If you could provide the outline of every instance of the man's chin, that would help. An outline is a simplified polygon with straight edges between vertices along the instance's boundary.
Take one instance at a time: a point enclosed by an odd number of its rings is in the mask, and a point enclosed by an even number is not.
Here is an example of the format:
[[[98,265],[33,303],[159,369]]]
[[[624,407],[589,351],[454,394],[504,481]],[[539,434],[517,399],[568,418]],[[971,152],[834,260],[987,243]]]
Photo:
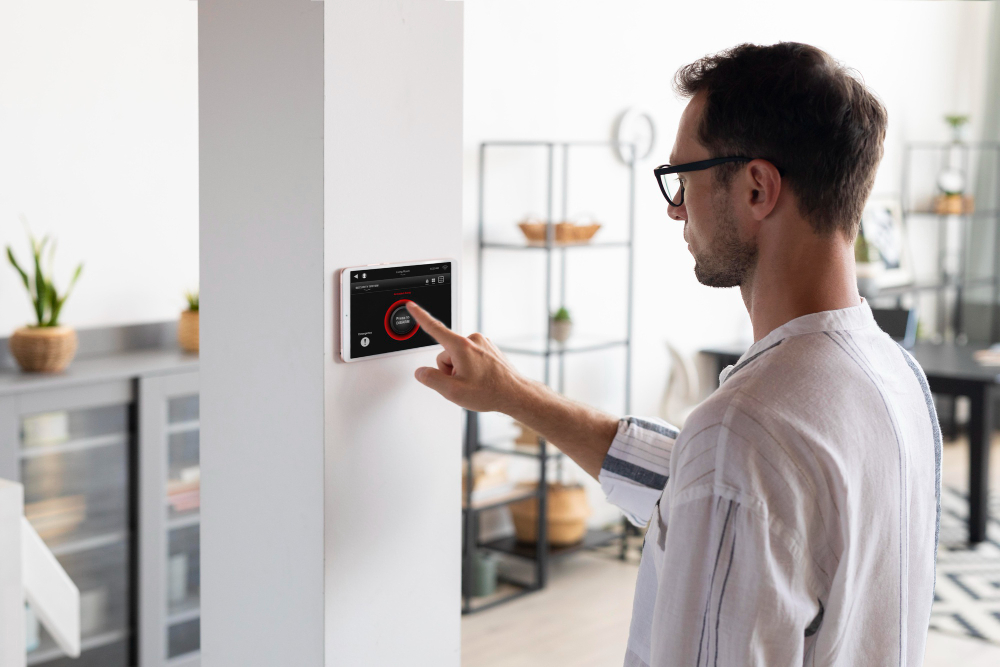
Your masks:
[[[713,272],[706,269],[703,264],[696,260],[694,270],[697,281],[705,286],[723,288],[740,286],[741,282],[739,278],[725,272]]]

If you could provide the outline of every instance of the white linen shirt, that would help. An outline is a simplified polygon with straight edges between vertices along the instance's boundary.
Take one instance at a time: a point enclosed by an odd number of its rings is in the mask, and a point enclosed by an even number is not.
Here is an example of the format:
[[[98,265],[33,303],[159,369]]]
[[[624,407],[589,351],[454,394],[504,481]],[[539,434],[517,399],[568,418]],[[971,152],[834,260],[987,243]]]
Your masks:
[[[720,387],[691,414],[681,432],[659,419],[624,416],[598,477],[607,496],[637,525],[649,524],[642,551],[625,662],[626,667],[749,665],[922,665],[933,594],[940,508],[941,436],[926,377],[910,354],[879,329],[866,300],[859,306],[801,316],[772,331],[720,374]]]

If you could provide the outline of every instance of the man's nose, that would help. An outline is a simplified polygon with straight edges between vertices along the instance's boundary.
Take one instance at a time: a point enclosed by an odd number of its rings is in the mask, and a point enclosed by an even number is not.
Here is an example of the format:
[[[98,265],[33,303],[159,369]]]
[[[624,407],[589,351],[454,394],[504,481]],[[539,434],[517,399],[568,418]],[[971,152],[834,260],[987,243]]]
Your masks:
[[[668,216],[673,219],[678,221],[682,220],[686,221],[687,217],[686,212],[686,205],[684,202],[679,206],[674,206],[668,202]]]

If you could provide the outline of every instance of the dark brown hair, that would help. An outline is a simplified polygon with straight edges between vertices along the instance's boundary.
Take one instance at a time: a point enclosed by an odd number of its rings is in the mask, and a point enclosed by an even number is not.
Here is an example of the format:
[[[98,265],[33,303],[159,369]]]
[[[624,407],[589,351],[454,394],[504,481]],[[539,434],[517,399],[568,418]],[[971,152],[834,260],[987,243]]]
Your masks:
[[[768,159],[784,171],[783,178],[797,195],[800,212],[821,236],[840,230],[853,241],[882,156],[888,115],[880,102],[858,77],[819,48],[800,43],[784,42],[767,46],[743,44],[700,59],[678,70],[673,81],[676,92],[688,98],[704,90],[707,95],[698,140],[711,151],[712,157],[743,156]],[[727,184],[745,164],[735,163],[716,167],[721,184]]]

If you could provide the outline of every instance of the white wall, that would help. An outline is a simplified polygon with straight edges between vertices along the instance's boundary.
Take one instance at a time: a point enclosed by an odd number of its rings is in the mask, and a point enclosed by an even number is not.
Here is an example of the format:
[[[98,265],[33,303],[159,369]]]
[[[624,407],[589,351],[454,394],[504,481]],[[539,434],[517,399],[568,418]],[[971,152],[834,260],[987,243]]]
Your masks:
[[[721,290],[700,286],[693,277],[693,262],[681,238],[682,226],[666,217],[667,209],[650,171],[667,160],[684,101],[674,98],[670,84],[676,68],[701,56],[746,41],[765,43],[787,40],[813,43],[859,71],[888,107],[889,125],[885,156],[874,191],[898,193],[904,140],[944,140],[950,136],[941,116],[950,111],[973,113],[973,136],[977,136],[983,101],[989,18],[994,2],[663,2],[656,0],[589,2],[566,0],[466,0],[465,72],[465,271],[467,278],[464,332],[476,330],[475,277],[477,146],[484,139],[601,139],[609,137],[612,122],[622,109],[635,105],[651,111],[661,138],[652,156],[640,165],[637,178],[633,414],[656,414],[668,367],[665,340],[690,355],[702,347],[750,335],[749,322],[737,289]],[[523,260],[497,251],[487,256],[485,335],[495,337],[545,325],[542,254]],[[589,257],[612,263],[615,251],[585,250],[571,256],[567,303],[582,331],[624,332],[622,265],[616,263],[603,272],[594,272]],[[545,180],[541,161],[506,151],[494,160],[487,200],[487,225],[516,240],[515,222],[528,212],[544,215]],[[605,153],[571,171],[570,214],[592,212],[610,228],[601,230],[597,239],[623,236],[624,170]],[[622,415],[623,355],[608,354],[572,360],[567,368],[567,395]],[[542,366],[520,357],[510,357],[516,365],[540,379]],[[598,518],[614,516],[603,509]]]
[[[325,663],[324,630],[324,353],[330,346],[325,334],[323,144],[323,4],[305,0],[199,0],[199,31],[202,309],[200,331],[202,518],[201,544],[202,664],[206,667],[243,667],[249,665],[290,665],[316,667]]]
[[[326,636],[328,665],[457,667],[459,663],[461,410],[412,377],[417,366],[435,366],[438,345],[405,355],[346,364],[338,358],[339,268],[363,264],[461,256],[462,137],[462,3],[439,0],[353,0],[326,3],[325,217],[326,223],[324,284],[326,288],[325,378],[326,396]]]
[[[77,262],[85,262],[84,272],[62,315],[64,322],[78,327],[174,319],[184,306],[183,290],[198,287],[197,3],[184,0],[48,0],[4,0],[0,5],[0,248],[10,243],[23,260],[27,258],[28,245],[19,216],[24,215],[37,235],[52,233],[58,240],[56,277],[64,286]],[[0,270],[0,337],[29,321],[32,311],[23,287],[4,256]]]

